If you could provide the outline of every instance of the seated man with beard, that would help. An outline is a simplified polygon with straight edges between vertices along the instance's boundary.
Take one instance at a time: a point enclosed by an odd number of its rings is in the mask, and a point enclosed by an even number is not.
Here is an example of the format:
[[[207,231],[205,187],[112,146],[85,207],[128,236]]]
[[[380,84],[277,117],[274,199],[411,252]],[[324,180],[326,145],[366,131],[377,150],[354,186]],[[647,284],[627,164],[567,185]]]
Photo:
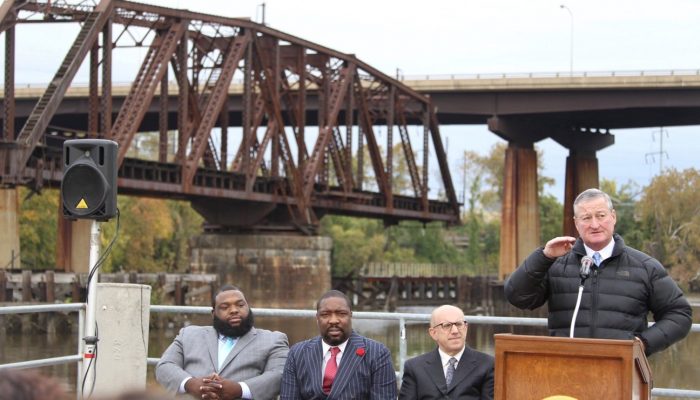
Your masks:
[[[280,383],[289,348],[287,336],[283,333],[253,328],[253,314],[241,290],[231,285],[225,285],[217,293],[213,306],[213,327],[205,326],[189,326],[182,329],[160,359],[155,371],[157,381],[172,393],[187,393],[197,398],[210,399],[232,399],[237,398],[263,400],[276,398],[279,393]]]

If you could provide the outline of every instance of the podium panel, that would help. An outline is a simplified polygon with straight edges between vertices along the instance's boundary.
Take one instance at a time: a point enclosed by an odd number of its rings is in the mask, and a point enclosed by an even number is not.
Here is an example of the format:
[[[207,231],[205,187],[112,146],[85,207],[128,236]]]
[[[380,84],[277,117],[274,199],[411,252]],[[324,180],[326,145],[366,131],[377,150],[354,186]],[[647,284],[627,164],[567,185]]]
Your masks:
[[[502,400],[538,400],[553,396],[567,396],[576,400],[623,399],[647,400],[651,398],[652,379],[650,369],[639,342],[630,340],[585,339],[504,334],[496,334],[495,339],[495,398]]]

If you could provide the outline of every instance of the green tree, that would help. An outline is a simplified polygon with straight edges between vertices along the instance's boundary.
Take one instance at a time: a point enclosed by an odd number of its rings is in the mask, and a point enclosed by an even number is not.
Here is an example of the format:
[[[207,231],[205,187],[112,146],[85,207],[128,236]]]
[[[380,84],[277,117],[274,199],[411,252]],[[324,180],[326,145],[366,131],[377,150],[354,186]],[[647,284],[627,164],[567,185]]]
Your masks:
[[[563,206],[554,195],[541,193],[539,197],[540,223],[540,242],[545,243],[552,238],[561,236],[563,223]]]
[[[677,280],[685,284],[697,271],[700,260],[700,171],[692,168],[681,171],[671,169],[656,177],[652,181],[644,190],[635,210],[644,228],[648,230],[648,237],[645,242],[644,250],[663,264]]]
[[[321,234],[330,236],[333,241],[332,258],[331,262],[333,276],[344,276],[359,270],[365,263],[373,261],[381,261],[385,243],[383,228],[380,221],[375,220],[342,216],[326,216],[321,221]]]
[[[388,234],[394,248],[414,249],[414,257],[412,262],[423,263],[447,263],[452,264],[456,263],[460,260],[458,251],[455,246],[445,239],[445,229],[442,223],[437,222],[426,224],[414,221],[404,221],[397,225],[387,228]]]
[[[189,269],[190,262],[189,239],[195,236],[201,234],[204,220],[202,216],[195,211],[188,202],[184,201],[167,200],[166,203],[170,212],[171,219],[173,220],[173,231],[170,238],[164,244],[168,246],[172,258],[167,262],[168,271],[173,272],[184,272]]]
[[[139,197],[119,196],[118,202],[120,210],[120,231],[111,253],[104,266],[105,272],[120,271],[158,272],[163,271],[184,271],[190,263],[187,247],[188,238],[200,232],[202,219],[184,202]],[[113,238],[117,219],[113,219],[103,226],[102,243],[104,249]]]
[[[636,199],[641,195],[641,189],[637,184],[631,181],[627,183],[620,185],[614,180],[602,179],[600,186],[601,190],[608,194],[611,198],[616,214],[616,222],[615,231],[623,237],[627,245],[637,248],[642,248],[648,234],[643,231],[643,226],[639,223],[639,219],[635,214]]]
[[[59,191],[54,189],[45,189],[40,194],[34,193],[23,187],[19,187],[19,195],[21,199],[19,221],[21,252],[21,260],[24,267],[43,269],[55,269],[56,241],[59,207]]]
[[[479,206],[482,194],[481,188],[483,183],[480,175],[476,175],[471,181],[468,199],[465,205],[465,213],[462,219],[462,225],[451,229],[457,234],[465,235],[468,239],[468,245],[462,256],[461,264],[465,266],[465,273],[483,275],[488,274],[496,270],[498,261],[499,233],[500,221],[497,213],[485,212],[483,208]]]
[[[469,185],[469,199],[465,199],[465,204],[469,206],[463,221],[470,231],[470,235],[480,232],[484,247],[477,250],[473,248],[469,250],[469,260],[477,260],[491,270],[496,268],[500,244],[499,236],[500,224],[500,216],[502,205],[504,168],[507,143],[503,142],[495,144],[487,155],[483,155],[470,151],[465,151],[461,163],[456,170],[461,172],[462,181],[465,186]],[[538,150],[538,189],[540,213],[540,230],[539,234],[542,241],[561,235],[563,212],[562,204],[553,196],[545,193],[545,187],[554,184],[554,179],[544,175],[543,156],[541,150]],[[481,251],[484,257],[474,258],[473,251]],[[478,223],[489,224],[481,228],[477,227]],[[476,210],[483,213],[480,217],[475,214]],[[489,235],[488,241],[483,235]]]

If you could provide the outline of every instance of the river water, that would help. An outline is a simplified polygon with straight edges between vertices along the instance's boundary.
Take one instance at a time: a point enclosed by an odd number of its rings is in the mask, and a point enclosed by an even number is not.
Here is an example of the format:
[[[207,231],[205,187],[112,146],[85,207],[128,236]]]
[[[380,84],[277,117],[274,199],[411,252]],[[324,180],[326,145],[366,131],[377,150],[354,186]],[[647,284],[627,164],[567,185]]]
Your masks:
[[[651,356],[649,360],[653,371],[654,387],[700,390],[700,333],[690,333],[685,339],[662,352]],[[74,334],[51,334],[39,333],[27,335],[7,333],[1,336],[0,363],[4,363],[76,354],[78,336]],[[473,348],[494,355],[493,335],[497,333],[507,333],[537,335],[547,335],[545,328],[529,327],[490,326],[471,324],[468,331],[468,345]],[[384,343],[390,348],[394,357],[394,366],[398,371],[399,367],[398,357],[400,340],[398,322],[353,319],[353,327],[359,333]],[[286,332],[291,344],[295,343],[318,334],[314,318],[286,318],[256,317],[256,327]],[[407,356],[411,357],[432,350],[435,345],[427,333],[428,323],[414,323],[407,326]],[[168,328],[150,331],[149,357],[159,357],[176,335],[179,327]],[[42,373],[56,377],[64,384],[69,391],[74,391],[76,380],[76,364],[38,368]],[[190,315],[187,322],[205,325],[210,323],[210,318],[202,315]],[[153,376],[153,367],[149,367],[148,377],[149,385],[156,385]],[[430,312],[427,308],[413,308],[405,312]],[[700,309],[694,308],[694,320],[698,324]]]

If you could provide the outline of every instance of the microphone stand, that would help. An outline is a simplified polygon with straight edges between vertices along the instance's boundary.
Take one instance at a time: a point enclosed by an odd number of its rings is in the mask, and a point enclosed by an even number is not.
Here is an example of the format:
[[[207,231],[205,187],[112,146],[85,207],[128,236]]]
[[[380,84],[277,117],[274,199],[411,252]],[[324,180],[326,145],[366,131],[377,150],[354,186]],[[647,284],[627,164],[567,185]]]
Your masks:
[[[578,295],[576,304],[570,327],[570,338],[574,338],[574,331],[575,323],[579,309],[583,291],[585,278],[583,278],[580,285],[579,286],[578,291]]]
[[[578,294],[576,303],[571,323],[570,330],[570,338],[574,338],[574,332],[575,324],[580,306],[582,295],[584,288],[584,283],[590,273],[590,267],[593,261],[590,256],[584,256],[581,261],[580,277],[581,279],[580,284],[578,290]]]

